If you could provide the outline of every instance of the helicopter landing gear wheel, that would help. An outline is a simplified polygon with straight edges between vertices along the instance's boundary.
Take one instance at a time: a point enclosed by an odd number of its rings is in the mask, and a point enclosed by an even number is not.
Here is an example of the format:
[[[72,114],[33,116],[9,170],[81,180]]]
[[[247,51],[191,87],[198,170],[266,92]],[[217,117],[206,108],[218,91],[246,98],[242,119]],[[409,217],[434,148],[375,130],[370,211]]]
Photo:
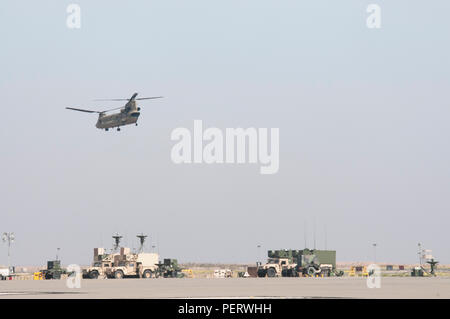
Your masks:
[[[118,126],[117,131],[120,131],[120,127],[119,128]]]
[[[108,131],[110,129],[106,128],[105,127],[105,131]]]
[[[138,126],[138,123],[135,123],[135,126]]]

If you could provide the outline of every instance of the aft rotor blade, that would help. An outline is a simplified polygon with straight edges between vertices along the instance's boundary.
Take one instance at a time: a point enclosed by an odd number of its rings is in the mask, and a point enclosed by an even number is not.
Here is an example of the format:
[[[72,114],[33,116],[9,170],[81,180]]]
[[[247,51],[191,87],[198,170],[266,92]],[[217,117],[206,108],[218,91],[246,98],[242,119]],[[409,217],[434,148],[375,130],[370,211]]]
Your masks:
[[[130,99],[94,99],[96,100],[92,100],[95,101],[127,101]]]
[[[119,107],[111,109],[106,110],[101,112],[102,113],[108,112],[124,108],[122,105],[121,107]]]
[[[101,113],[101,112],[90,110],[80,109],[76,108],[66,107],[66,109],[78,111],[82,112],[91,113]]]
[[[163,96],[154,96],[156,97],[151,97],[137,98],[134,100],[143,100],[154,99],[163,98]]]

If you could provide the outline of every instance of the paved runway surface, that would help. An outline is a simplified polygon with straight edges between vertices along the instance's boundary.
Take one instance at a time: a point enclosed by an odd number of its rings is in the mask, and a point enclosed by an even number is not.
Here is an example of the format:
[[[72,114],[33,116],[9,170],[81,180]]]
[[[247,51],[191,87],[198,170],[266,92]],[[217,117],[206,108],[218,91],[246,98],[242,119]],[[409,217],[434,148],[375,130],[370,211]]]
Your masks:
[[[30,280],[0,281],[0,299],[9,298],[165,298],[450,298],[450,278],[399,278],[385,277],[381,278],[381,288],[368,289],[364,278],[342,277],[344,278],[259,278],[197,279],[115,279],[81,280],[81,288],[77,289],[67,288],[65,280],[34,281]]]

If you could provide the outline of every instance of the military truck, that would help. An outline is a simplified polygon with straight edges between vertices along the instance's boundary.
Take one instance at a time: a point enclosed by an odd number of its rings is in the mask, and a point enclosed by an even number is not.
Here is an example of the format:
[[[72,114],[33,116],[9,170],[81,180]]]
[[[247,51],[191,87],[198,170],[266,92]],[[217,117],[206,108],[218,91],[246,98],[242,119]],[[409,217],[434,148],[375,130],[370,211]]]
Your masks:
[[[114,265],[111,267],[105,269],[105,273],[108,278],[113,278],[120,279],[129,277],[142,278],[149,278],[156,277],[160,274],[158,272],[159,255],[155,253],[140,253],[136,254],[132,253],[121,253],[122,254],[114,256]]]
[[[159,275],[165,278],[180,278],[184,277],[184,272],[183,274],[182,269],[178,264],[177,259],[173,259],[167,258],[163,260],[163,263],[159,263],[157,264],[158,268],[158,271]]]
[[[118,253],[114,253],[106,254],[104,248],[94,248],[94,260],[91,266],[87,269],[83,269],[83,278],[94,279],[101,277],[106,277],[106,272],[105,274],[106,269],[114,266],[114,257],[120,254]]]
[[[268,250],[268,263],[258,267],[258,277],[274,277],[278,276],[286,277],[309,276],[339,276],[344,273],[336,270],[336,251],[326,250],[316,250],[304,249],[302,250]]]
[[[66,274],[66,270],[62,268],[61,267],[61,261],[59,260],[54,260],[50,261],[47,261],[47,269],[41,271],[43,275],[43,278],[48,280],[51,279],[61,279],[61,274]]]
[[[341,272],[336,271],[336,251],[328,250],[313,250],[305,249],[300,251],[296,254],[296,258],[297,264],[296,269],[297,273],[306,276],[322,276],[326,277],[336,275],[342,275]]]

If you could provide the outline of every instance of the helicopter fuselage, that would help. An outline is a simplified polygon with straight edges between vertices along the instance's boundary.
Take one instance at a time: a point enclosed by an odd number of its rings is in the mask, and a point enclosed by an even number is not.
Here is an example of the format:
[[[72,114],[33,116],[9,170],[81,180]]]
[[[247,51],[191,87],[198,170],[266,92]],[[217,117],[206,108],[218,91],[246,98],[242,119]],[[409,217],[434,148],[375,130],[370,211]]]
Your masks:
[[[100,114],[97,122],[96,127],[100,129],[106,129],[113,128],[136,123],[141,113],[135,110],[134,112],[122,112],[110,115],[106,115]]]
[[[118,113],[107,115],[100,113],[98,120],[95,126],[100,129],[106,129],[113,128],[136,123],[140,115],[140,108],[137,107],[135,101],[131,101],[126,104],[124,108]]]

